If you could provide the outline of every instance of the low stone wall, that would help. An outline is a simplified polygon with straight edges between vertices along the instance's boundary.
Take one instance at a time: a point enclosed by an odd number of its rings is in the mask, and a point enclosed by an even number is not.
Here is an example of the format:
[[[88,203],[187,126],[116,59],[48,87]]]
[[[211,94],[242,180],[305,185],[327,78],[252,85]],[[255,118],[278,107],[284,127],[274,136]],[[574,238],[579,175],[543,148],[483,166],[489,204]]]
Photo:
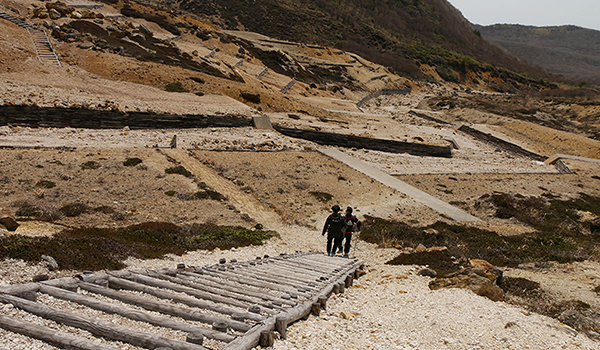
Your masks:
[[[544,162],[548,158],[538,154],[527,150],[519,146],[509,142],[496,137],[490,134],[486,133],[480,131],[465,125],[462,125],[458,130],[463,132],[479,140],[494,146],[502,150],[514,155],[538,161]]]
[[[133,129],[173,129],[219,127],[245,127],[253,125],[251,117],[234,115],[192,115],[160,114],[145,112],[127,112],[70,108],[44,108],[33,106],[0,106],[0,126],[7,125],[35,127],[66,127],[100,129],[118,129],[126,127]]]
[[[298,129],[294,129],[277,126],[273,126],[275,130],[289,137],[299,138],[307,140],[323,145],[327,145],[351,148],[358,148],[381,151],[392,153],[405,153],[417,156],[439,157],[452,158],[452,151],[451,147],[436,146],[382,139],[379,139],[332,133]]]

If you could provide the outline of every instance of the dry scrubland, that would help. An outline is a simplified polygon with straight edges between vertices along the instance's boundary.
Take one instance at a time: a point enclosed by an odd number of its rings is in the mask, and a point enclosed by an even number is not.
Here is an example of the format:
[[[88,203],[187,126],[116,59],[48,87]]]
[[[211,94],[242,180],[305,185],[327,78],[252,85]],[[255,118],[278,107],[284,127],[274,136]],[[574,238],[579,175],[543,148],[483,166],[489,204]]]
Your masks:
[[[61,69],[42,65],[36,58],[26,30],[0,20],[0,64],[0,105],[87,108],[110,110],[245,116],[263,113],[279,126],[440,146],[458,145],[451,158],[422,157],[361,149],[342,149],[348,154],[482,219],[482,223],[460,224],[316,151],[324,146],[269,131],[250,128],[218,128],[175,130],[91,130],[72,128],[33,128],[11,125],[0,126],[0,206],[12,212],[21,225],[15,234],[2,230],[4,242],[51,242],[53,237],[67,240],[83,232],[93,236],[99,232],[112,239],[132,228],[156,240],[181,235],[184,249],[173,249],[169,241],[149,253],[146,245],[135,251],[123,246],[108,266],[156,269],[182,263],[199,266],[216,263],[220,258],[249,260],[261,255],[324,249],[320,229],[332,204],[351,205],[366,223],[363,238],[372,242],[357,241],[352,253],[367,262],[368,275],[346,294],[332,297],[325,316],[294,324],[287,340],[277,340],[274,349],[560,349],[599,349],[600,322],[598,297],[600,268],[592,223],[600,217],[600,164],[565,160],[573,174],[559,174],[555,167],[515,155],[460,132],[458,126],[466,124],[548,157],[558,153],[600,159],[600,142],[593,139],[599,128],[597,98],[558,90],[535,96],[474,91],[482,82],[466,87],[446,82],[425,83],[411,81],[347,52],[261,41],[266,37],[240,32],[202,37],[188,32],[170,42],[197,62],[208,62],[214,69],[242,76],[246,82],[121,55],[102,49],[80,49],[77,42],[56,42],[65,66]],[[385,265],[403,252],[411,252],[422,242],[428,247],[446,244],[451,252],[500,262],[507,278],[525,278],[507,287],[507,302],[494,302],[462,289],[431,291],[428,286],[431,278],[418,275],[422,267]],[[264,56],[248,54],[237,71],[230,67],[240,60],[239,39],[249,40],[262,50],[280,49],[295,60],[314,63],[354,65],[318,87],[300,81],[285,95],[279,91],[291,78],[273,70],[262,80],[255,77],[268,62]],[[50,271],[31,248],[29,260],[7,259],[0,264],[0,285],[29,282],[35,274],[48,274],[51,278],[73,274],[90,266]],[[136,33],[141,22],[149,26],[159,40],[173,40],[173,35],[153,22],[127,17],[123,23],[107,18],[103,24],[121,25]],[[53,348],[6,331],[0,331],[0,347],[19,349]],[[411,94],[375,98],[360,110],[355,104],[371,90],[412,86]],[[0,1],[2,5],[29,15],[35,2]],[[225,240],[251,237],[244,248],[232,248]],[[178,150],[152,149],[154,145],[167,146],[173,135],[177,135]],[[260,101],[247,101],[240,92],[260,95]],[[19,311],[3,305],[2,313],[18,315]],[[57,256],[71,252],[64,246],[54,251]],[[174,84],[187,92],[166,92]],[[200,58],[214,49],[216,54],[212,59]],[[198,23],[204,32],[217,29]],[[266,230],[253,230],[260,223]]]

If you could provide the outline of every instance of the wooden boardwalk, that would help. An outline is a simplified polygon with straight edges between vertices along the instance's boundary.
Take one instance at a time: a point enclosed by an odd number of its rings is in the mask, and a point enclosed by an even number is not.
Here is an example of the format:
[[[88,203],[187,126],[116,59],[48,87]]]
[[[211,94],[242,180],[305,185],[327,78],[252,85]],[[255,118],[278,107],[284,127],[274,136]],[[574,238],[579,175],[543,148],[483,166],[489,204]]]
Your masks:
[[[364,265],[360,260],[326,256],[321,253],[297,253],[272,257],[262,257],[252,261],[242,262],[221,260],[219,264],[202,267],[191,267],[180,264],[175,269],[133,271],[129,270],[99,272],[52,280],[0,288],[0,302],[10,304],[26,313],[44,319],[40,323],[0,313],[0,328],[63,348],[86,349],[119,349],[119,341],[145,349],[200,350],[205,349],[240,350],[251,349],[259,345],[265,347],[273,344],[276,331],[285,339],[288,324],[320,313],[331,293],[342,293],[350,287]],[[175,331],[186,336],[172,337],[156,334],[143,327],[138,329],[111,322],[100,316],[90,317],[81,309],[88,309],[96,313],[117,315],[143,324]],[[43,303],[49,299],[59,299],[71,307],[58,308]],[[80,335],[72,331],[66,332],[59,329],[58,324],[87,331]]]

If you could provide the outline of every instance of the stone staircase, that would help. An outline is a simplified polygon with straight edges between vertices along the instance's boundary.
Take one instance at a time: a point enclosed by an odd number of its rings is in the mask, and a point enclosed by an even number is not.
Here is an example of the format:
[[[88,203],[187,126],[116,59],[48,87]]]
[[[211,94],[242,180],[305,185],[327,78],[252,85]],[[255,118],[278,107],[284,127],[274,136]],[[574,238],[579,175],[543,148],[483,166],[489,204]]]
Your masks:
[[[34,26],[0,10],[0,17],[9,21],[28,30],[31,35],[32,42],[38,59],[44,64],[55,65],[53,66],[61,67],[60,60],[55,51],[45,31]]]

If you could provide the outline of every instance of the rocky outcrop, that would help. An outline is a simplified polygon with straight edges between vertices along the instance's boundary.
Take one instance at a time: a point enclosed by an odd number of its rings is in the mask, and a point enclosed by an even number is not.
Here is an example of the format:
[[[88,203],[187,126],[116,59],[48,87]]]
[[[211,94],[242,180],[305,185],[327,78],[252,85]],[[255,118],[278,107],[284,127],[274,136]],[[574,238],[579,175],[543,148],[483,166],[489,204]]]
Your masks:
[[[0,226],[2,226],[8,230],[9,231],[14,231],[20,226],[16,221],[15,219],[7,209],[4,209],[0,208]]]
[[[504,291],[497,285],[502,283],[502,271],[484,260],[474,259],[470,261],[470,266],[448,275],[443,278],[439,278],[430,282],[429,286],[431,290],[436,290],[444,288],[462,288],[471,290],[478,295],[483,296],[495,301],[500,301],[504,300]]]

